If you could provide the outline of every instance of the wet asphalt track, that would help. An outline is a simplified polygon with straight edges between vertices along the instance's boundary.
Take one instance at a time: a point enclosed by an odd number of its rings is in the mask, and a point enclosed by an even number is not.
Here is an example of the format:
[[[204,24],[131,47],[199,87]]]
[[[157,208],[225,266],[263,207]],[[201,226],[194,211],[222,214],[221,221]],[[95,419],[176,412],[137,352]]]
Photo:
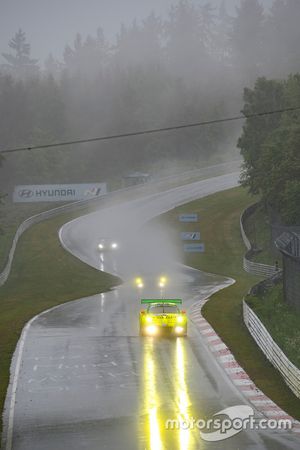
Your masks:
[[[71,252],[93,266],[122,275],[127,282],[112,292],[68,303],[41,315],[33,321],[27,333],[21,359],[16,351],[13,370],[20,359],[21,364],[17,379],[16,402],[11,402],[11,386],[7,399],[4,420],[4,437],[11,436],[4,446],[7,450],[63,450],[67,449],[152,450],[193,450],[300,449],[300,439],[289,433],[244,431],[236,436],[218,443],[207,443],[201,439],[198,430],[165,430],[165,419],[209,417],[228,406],[247,404],[207,349],[194,325],[190,323],[188,338],[169,339],[143,338],[138,337],[138,323],[139,297],[130,280],[134,268],[130,261],[129,250],[100,255],[95,249],[98,235],[122,237],[122,230],[130,230],[130,249],[134,244],[134,237],[141,225],[154,216],[180,203],[234,186],[238,175],[226,175],[118,206],[91,214],[68,224],[62,230],[61,237]],[[231,281],[180,266],[173,266],[168,294],[184,297],[186,310],[193,303],[193,299],[208,295]],[[153,271],[145,280],[148,287],[143,296],[153,296]],[[138,262],[139,252],[134,252],[133,260]],[[126,222],[122,219],[126,210]]]

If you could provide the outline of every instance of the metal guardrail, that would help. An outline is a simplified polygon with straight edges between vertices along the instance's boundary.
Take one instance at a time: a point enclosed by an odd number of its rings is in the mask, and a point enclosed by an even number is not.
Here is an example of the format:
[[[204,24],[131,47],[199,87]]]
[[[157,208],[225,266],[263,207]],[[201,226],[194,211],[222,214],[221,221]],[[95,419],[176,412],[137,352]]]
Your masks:
[[[153,177],[153,179],[148,183],[164,181],[177,181],[180,179],[181,181],[200,175],[216,176],[215,171],[219,172],[220,169],[230,169],[235,172],[235,171],[239,171],[242,163],[242,159],[239,159],[228,162],[226,162],[200,168],[194,169],[189,170],[175,174],[165,176],[161,178],[157,178]]]
[[[285,382],[297,397],[300,398],[300,371],[288,358],[276,343],[266,328],[244,299],[243,304],[243,314],[244,322],[257,344],[272,364],[281,374]]]
[[[252,213],[253,213],[256,208],[257,204],[254,204],[247,208],[243,211],[240,217],[240,229],[242,238],[245,245],[248,251],[251,250],[251,244],[246,234],[244,227],[244,222],[247,217]]]
[[[274,266],[269,265],[255,262],[250,259],[254,252],[253,247],[246,234],[244,227],[244,223],[247,218],[255,211],[258,206],[258,203],[255,203],[243,211],[240,217],[240,229],[242,238],[245,245],[248,251],[243,258],[243,267],[246,272],[259,276],[267,278],[271,277],[278,273],[278,269]]]
[[[259,276],[269,278],[275,275],[278,271],[275,266],[272,266],[264,264],[254,262],[247,258],[248,252],[247,252],[243,259],[243,267],[246,272]]]

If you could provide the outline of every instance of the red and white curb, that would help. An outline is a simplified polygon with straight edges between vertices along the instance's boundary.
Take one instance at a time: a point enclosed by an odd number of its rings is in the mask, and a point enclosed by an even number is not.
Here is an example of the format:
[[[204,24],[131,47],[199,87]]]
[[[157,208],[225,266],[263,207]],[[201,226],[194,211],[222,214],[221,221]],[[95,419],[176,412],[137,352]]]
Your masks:
[[[284,420],[289,420],[293,423],[292,431],[300,435],[300,422],[296,420],[285,412],[261,391],[252,381],[242,367],[238,364],[230,350],[223,342],[216,332],[201,314],[201,310],[204,305],[209,299],[209,298],[195,302],[190,310],[190,318],[199,330],[206,344],[218,362],[241,393],[252,405],[254,409],[262,414],[269,419]]]

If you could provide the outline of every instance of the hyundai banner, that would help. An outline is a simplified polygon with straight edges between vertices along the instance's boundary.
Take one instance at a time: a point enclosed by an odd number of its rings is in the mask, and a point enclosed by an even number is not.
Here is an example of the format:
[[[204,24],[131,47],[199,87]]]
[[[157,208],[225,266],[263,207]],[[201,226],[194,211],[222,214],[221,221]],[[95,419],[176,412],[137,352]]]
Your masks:
[[[66,202],[91,199],[102,195],[106,194],[107,190],[106,183],[95,183],[93,184],[66,184],[44,185],[20,185],[15,187],[13,195],[13,201],[16,202]]]

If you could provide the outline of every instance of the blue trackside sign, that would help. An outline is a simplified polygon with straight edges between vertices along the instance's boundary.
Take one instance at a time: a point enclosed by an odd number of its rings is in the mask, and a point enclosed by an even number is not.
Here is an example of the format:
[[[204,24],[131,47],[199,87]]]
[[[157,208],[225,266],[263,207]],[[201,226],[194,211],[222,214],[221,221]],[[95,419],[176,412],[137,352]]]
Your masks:
[[[188,214],[180,214],[179,217],[179,221],[181,222],[185,222],[187,223],[192,222],[198,222],[198,214],[194,213],[190,213]]]
[[[186,241],[196,241],[200,240],[200,232],[181,232],[180,234],[181,240]]]
[[[184,250],[185,252],[189,252],[194,253],[192,252],[204,253],[205,251],[205,244],[203,243],[195,244],[184,244]]]

